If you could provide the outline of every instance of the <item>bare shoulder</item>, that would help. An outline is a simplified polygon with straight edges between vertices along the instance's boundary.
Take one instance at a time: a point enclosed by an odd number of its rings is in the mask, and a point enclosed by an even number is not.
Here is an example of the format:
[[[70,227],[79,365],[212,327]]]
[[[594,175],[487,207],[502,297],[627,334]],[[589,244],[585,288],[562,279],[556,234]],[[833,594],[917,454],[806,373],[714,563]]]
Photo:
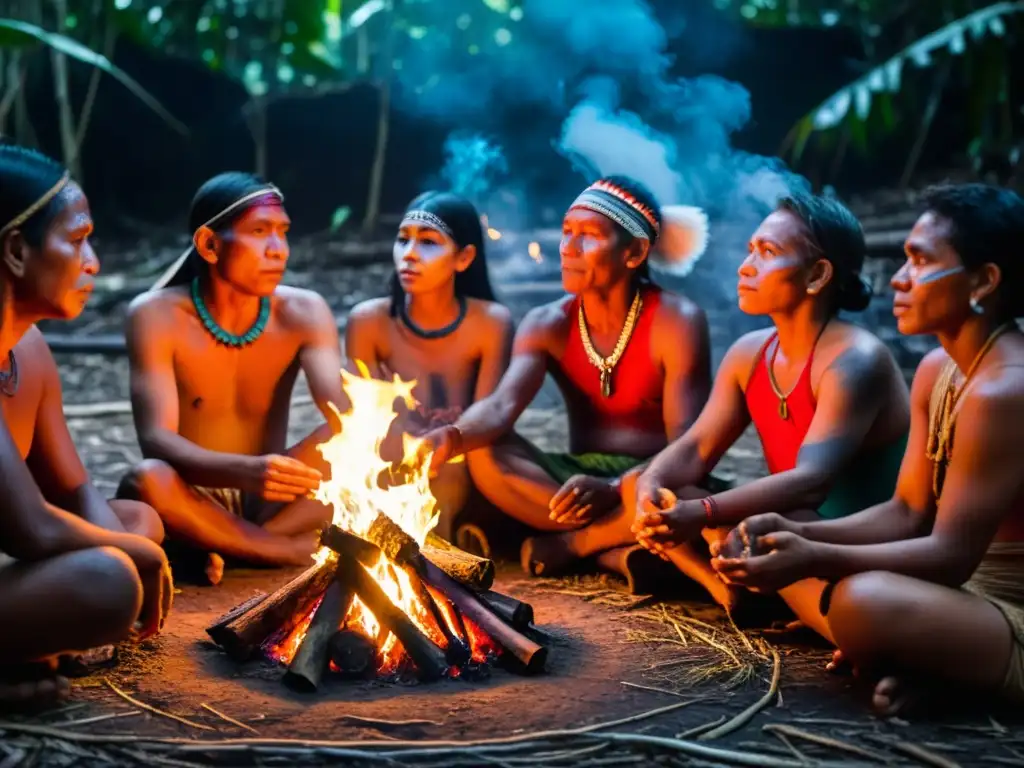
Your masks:
[[[566,296],[554,301],[531,309],[524,317],[520,325],[520,332],[535,335],[543,335],[556,334],[568,328],[568,311],[573,301],[573,297]]]
[[[192,301],[185,287],[176,286],[147,291],[135,297],[130,303],[127,310],[128,323],[153,321],[159,318],[173,317],[176,311],[187,307],[192,309]]]
[[[726,352],[718,368],[716,379],[723,376],[732,376],[741,388],[745,390],[749,375],[759,354],[768,340],[774,332],[774,328],[759,329],[744,334],[733,343]]]
[[[477,299],[470,299],[468,303],[468,318],[483,331],[502,334],[512,327],[513,323],[511,311],[505,306],[497,302]]]
[[[34,375],[45,373],[46,377],[60,377],[57,364],[41,330],[36,326],[32,324],[15,346],[14,353],[23,371],[31,366]]]
[[[387,322],[390,318],[390,311],[391,301],[389,297],[380,297],[361,302],[354,306],[348,314],[347,325],[348,329],[363,328],[371,328],[376,327],[381,323]]]
[[[328,323],[332,325],[336,322],[332,311],[324,298],[314,291],[290,286],[279,286],[274,295],[277,315],[285,327],[296,330],[316,330]]]
[[[942,347],[937,348],[926,354],[917,367],[912,381],[911,394],[912,402],[927,405],[940,374],[944,367],[951,359]]]
[[[837,370],[874,379],[882,379],[891,375],[902,376],[891,352],[881,339],[866,329],[848,323],[837,323],[822,340],[822,370]]]
[[[655,320],[661,325],[681,329],[702,329],[707,327],[707,317],[705,311],[693,301],[686,296],[661,289],[659,309]]]

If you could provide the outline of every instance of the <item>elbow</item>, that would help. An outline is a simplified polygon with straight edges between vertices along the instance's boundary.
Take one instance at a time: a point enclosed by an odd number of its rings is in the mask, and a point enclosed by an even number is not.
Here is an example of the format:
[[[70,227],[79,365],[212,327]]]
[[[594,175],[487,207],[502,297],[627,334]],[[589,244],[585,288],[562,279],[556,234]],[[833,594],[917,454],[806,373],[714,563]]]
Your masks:
[[[937,584],[958,589],[972,578],[977,568],[981,558],[977,553],[966,549],[961,541],[960,545],[955,541],[931,534],[928,538],[932,546],[932,558],[934,565],[934,571],[930,580]]]
[[[794,494],[792,509],[809,509],[814,510],[821,506],[827,499],[832,489],[835,479],[830,473],[814,470],[805,470],[798,469],[793,470]]]

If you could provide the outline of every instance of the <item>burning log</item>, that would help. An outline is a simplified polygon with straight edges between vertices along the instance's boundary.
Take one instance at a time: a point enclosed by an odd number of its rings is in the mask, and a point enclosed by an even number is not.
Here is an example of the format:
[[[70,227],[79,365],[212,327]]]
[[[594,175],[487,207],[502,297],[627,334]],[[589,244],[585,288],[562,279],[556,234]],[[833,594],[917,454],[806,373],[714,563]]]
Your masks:
[[[507,624],[493,612],[475,595],[444,572],[440,567],[428,561],[426,581],[441,592],[465,615],[518,660],[526,673],[532,674],[543,670],[548,653],[548,649],[529,639]]]
[[[284,683],[294,690],[302,692],[312,692],[316,690],[328,666],[331,651],[330,643],[351,605],[354,594],[348,584],[337,577],[328,587],[297,652],[292,660],[284,677]]]
[[[527,630],[534,621],[534,614],[533,607],[512,597],[493,591],[486,591],[479,595],[484,604],[503,620],[517,630]]]
[[[381,511],[370,526],[365,538],[379,548],[389,560],[401,566],[412,564],[417,560],[420,553],[420,549],[418,543],[385,514]]]
[[[398,639],[415,664],[422,678],[428,680],[434,680],[443,676],[448,668],[443,651],[421,632],[411,620],[389,599],[380,586],[361,564],[356,559],[341,557],[338,563],[338,568],[346,582],[351,585],[362,601],[382,625],[387,627]]]
[[[263,641],[273,632],[292,627],[307,614],[313,602],[321,596],[335,576],[336,565],[330,561],[313,566],[266,598],[250,606],[222,626],[216,625],[208,630],[212,638],[236,661],[246,661],[254,655]]]
[[[428,543],[422,548],[422,552],[426,559],[442,570],[455,581],[480,591],[488,590],[492,586],[495,575],[495,569],[493,561],[475,556],[458,549],[450,545],[446,548],[435,546],[429,536]]]
[[[330,639],[329,645],[330,657],[342,674],[348,677],[361,677],[373,671],[377,654],[374,641],[363,633],[353,629],[345,629],[335,633]]]
[[[213,625],[209,626],[206,630],[213,640],[219,644],[224,627],[240,615],[255,607],[267,597],[266,593],[260,592],[234,607],[229,611],[218,619]]]

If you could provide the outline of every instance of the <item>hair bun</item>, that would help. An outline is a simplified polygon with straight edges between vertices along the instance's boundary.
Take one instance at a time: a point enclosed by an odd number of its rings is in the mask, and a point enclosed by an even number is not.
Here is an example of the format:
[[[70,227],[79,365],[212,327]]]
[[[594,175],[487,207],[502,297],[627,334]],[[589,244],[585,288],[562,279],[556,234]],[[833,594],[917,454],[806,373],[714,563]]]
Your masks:
[[[854,312],[864,311],[869,305],[874,292],[871,286],[860,274],[854,274],[847,278],[839,288],[838,295],[838,307],[842,310]]]

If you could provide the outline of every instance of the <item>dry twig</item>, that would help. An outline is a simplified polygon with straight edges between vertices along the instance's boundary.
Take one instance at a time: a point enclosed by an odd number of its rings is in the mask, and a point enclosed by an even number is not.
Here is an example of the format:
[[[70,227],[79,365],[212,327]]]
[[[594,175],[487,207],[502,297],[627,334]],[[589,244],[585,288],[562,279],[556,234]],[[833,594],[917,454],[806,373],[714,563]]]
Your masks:
[[[207,703],[201,703],[201,707],[209,711],[226,722],[258,735],[258,731],[250,726],[237,720],[232,718],[225,714],[217,710]]]
[[[772,649],[773,661],[773,670],[769,690],[758,700],[738,714],[729,721],[699,737],[703,741],[719,738],[743,727],[760,711],[766,707],[777,694],[781,672],[781,658],[777,650]]]
[[[864,758],[884,763],[889,762],[889,757],[848,742],[831,737],[809,732],[784,724],[767,724],[762,727],[763,731],[771,733],[778,732],[790,737],[797,738],[813,743],[854,754]]]
[[[142,709],[157,715],[168,718],[183,724],[200,730],[215,731],[212,727],[191,721],[185,718],[164,711],[145,703],[135,699],[115,686],[109,679],[104,679],[105,684],[116,694],[128,702]]]

